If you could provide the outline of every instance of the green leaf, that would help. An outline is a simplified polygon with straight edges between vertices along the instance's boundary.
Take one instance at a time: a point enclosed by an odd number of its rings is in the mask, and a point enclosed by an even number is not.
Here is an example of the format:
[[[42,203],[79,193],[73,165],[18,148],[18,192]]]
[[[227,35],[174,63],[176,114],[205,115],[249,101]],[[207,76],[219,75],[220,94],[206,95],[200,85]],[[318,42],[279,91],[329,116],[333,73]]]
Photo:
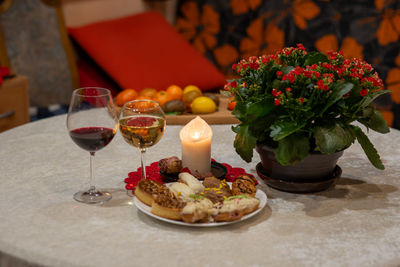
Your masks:
[[[382,114],[373,107],[368,107],[363,111],[365,118],[358,120],[358,121],[366,126],[366,127],[371,129],[380,133],[386,133],[390,132],[389,128],[387,125],[386,121],[383,119]]]
[[[281,81],[277,79],[275,79],[272,83],[272,88],[278,89],[279,90],[283,88],[285,85],[286,87],[286,83]]]
[[[233,132],[238,133],[240,131],[241,125],[240,123],[239,125],[233,126],[231,128]]]
[[[224,90],[220,90],[220,94],[227,97],[231,97],[232,95],[230,91]]]
[[[355,138],[351,128],[343,128],[336,123],[332,126],[328,127],[317,127],[314,133],[314,137],[317,147],[322,153],[326,154],[330,154],[344,149],[350,146],[354,142]]]
[[[371,96],[365,96],[360,106],[362,107],[360,108],[364,108],[370,105],[375,99],[381,95],[391,92],[390,90],[381,90],[376,92]]]
[[[282,68],[282,72],[285,74],[287,74],[292,70],[295,68],[292,66],[287,66]]]
[[[320,62],[328,62],[328,58],[324,54],[317,52],[311,52],[309,53],[308,53],[306,57],[307,57],[304,63],[305,66],[308,65],[318,64]]]
[[[274,106],[272,102],[272,98],[268,98],[258,102],[254,103],[248,106],[247,109],[247,115],[252,119],[256,119],[256,120],[270,113]]]
[[[233,115],[237,118],[242,121],[247,119],[246,113],[247,111],[247,107],[246,103],[245,103],[241,101],[237,101],[235,108],[232,112]]]
[[[288,121],[278,120],[273,123],[270,127],[271,131],[270,136],[274,141],[278,141],[290,135],[300,129],[306,125],[306,122],[301,123],[301,124],[296,121]]]
[[[248,125],[252,125],[254,123],[258,123],[266,117],[275,107],[272,101],[272,97],[270,98],[266,98],[261,101],[255,103],[251,102],[246,102],[238,101],[235,108],[232,112],[233,115],[241,121]]]
[[[251,160],[253,156],[253,150],[256,145],[256,138],[251,135],[250,134],[248,125],[241,124],[236,127],[235,127],[234,131],[237,133],[234,142],[234,146],[236,151],[240,156],[241,158],[247,162],[251,162]]]
[[[351,91],[354,85],[351,83],[346,83],[342,82],[344,83],[338,83],[338,85],[334,88],[332,93],[327,101],[326,105],[325,105],[320,114],[321,115],[331,106],[337,102],[338,101],[342,99],[344,95]]]
[[[359,127],[355,126],[353,126],[353,130],[357,139],[364,151],[372,165],[378,169],[383,170],[384,166],[377,151],[369,139]]]
[[[310,146],[308,138],[302,135],[298,134],[293,134],[283,139],[278,142],[278,147],[274,150],[276,158],[280,164],[284,166],[290,164],[294,165],[304,159],[309,153]]]

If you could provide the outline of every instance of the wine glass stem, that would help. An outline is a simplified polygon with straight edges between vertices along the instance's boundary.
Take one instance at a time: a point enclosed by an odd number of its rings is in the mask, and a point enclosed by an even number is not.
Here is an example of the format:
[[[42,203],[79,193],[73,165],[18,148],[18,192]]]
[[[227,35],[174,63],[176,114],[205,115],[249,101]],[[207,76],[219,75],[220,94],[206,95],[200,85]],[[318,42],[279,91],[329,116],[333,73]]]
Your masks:
[[[141,179],[146,179],[147,177],[146,178],[145,159],[145,155],[146,149],[144,148],[140,148],[141,160]]]
[[[96,191],[94,184],[93,186],[93,177],[94,179],[93,173],[93,169],[95,154],[95,152],[90,152],[90,174],[89,187],[89,191],[88,189],[89,194],[95,194],[95,190]]]

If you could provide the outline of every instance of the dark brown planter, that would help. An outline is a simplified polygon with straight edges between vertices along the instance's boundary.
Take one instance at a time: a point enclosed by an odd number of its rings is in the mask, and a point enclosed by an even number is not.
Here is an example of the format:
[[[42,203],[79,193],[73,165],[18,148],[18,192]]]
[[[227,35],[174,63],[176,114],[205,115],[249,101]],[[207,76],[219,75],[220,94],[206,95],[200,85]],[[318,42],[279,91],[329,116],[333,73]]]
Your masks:
[[[265,145],[257,145],[256,150],[259,154],[262,162],[257,167],[258,175],[269,185],[280,190],[292,192],[314,192],[323,190],[334,184],[336,180],[340,177],[341,171],[340,167],[336,165],[339,158],[343,155],[343,150],[332,154],[313,153],[308,156],[302,161],[294,165],[283,166],[276,160],[273,149]]]

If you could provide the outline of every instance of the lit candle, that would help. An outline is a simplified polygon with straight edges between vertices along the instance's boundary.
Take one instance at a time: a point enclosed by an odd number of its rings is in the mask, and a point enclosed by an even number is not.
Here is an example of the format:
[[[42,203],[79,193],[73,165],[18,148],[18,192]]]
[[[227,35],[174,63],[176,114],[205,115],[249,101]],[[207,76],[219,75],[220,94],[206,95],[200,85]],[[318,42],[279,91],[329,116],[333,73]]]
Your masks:
[[[193,173],[197,171],[201,174],[209,173],[211,169],[211,149],[212,129],[204,120],[197,116],[197,117],[184,126],[180,132],[180,136],[182,148],[182,167],[188,167],[191,172]]]

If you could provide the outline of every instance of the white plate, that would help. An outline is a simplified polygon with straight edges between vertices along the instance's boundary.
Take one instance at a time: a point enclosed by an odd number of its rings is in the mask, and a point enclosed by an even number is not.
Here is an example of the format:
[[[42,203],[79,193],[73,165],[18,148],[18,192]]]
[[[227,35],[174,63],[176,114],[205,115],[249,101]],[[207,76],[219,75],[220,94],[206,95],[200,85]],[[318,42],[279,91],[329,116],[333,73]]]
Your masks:
[[[144,213],[152,217],[162,221],[174,224],[186,226],[197,227],[212,227],[226,225],[235,223],[243,221],[248,219],[254,216],[262,210],[265,206],[267,202],[267,198],[266,194],[262,191],[258,189],[257,189],[255,197],[259,199],[260,201],[259,206],[257,210],[251,213],[244,216],[240,219],[235,221],[227,222],[221,222],[199,223],[185,223],[187,222],[173,220],[161,217],[152,213],[151,212],[151,207],[146,205],[138,199],[139,198],[134,197],[134,203],[137,208]]]

